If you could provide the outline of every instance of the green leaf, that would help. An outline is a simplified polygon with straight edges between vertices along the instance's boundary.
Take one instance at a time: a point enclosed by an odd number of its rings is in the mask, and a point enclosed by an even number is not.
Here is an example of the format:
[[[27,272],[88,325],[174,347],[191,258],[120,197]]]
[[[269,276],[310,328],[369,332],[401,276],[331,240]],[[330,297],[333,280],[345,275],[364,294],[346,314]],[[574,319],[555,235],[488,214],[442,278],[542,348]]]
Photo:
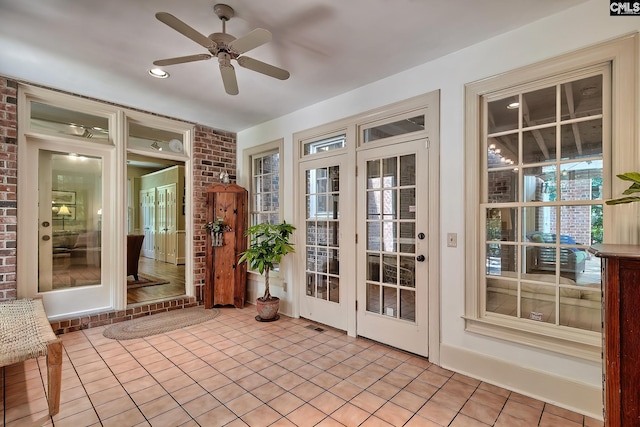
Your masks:
[[[640,192],[640,184],[637,183],[633,183],[628,189],[623,192],[623,194],[627,195],[635,193]]]
[[[634,196],[632,197],[625,197],[617,199],[610,200],[605,202],[608,205],[613,205],[630,203],[640,201],[640,197]]]
[[[622,174],[618,174],[617,177],[622,180],[628,181],[632,181],[637,183],[640,184],[640,173],[636,172],[629,172]]]

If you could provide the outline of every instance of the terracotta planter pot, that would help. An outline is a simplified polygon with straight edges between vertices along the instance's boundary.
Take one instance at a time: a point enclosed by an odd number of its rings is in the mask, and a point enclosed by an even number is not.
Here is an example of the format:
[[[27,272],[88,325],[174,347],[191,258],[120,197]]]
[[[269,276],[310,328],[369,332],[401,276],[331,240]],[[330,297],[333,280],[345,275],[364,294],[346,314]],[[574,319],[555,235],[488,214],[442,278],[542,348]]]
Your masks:
[[[280,317],[278,316],[279,302],[279,298],[275,297],[271,297],[271,299],[265,301],[262,297],[256,299],[256,304],[258,316],[257,315],[256,320],[263,321],[271,321],[276,320]]]

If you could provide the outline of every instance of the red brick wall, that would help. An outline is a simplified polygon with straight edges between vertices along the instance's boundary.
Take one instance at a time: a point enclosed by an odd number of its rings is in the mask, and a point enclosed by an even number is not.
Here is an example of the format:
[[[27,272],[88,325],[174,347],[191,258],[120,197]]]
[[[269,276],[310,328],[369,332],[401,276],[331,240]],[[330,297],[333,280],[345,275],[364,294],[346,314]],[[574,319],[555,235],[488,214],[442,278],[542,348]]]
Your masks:
[[[236,182],[236,134],[228,133],[197,125],[195,135],[193,149],[194,168],[193,172],[194,190],[192,195],[193,205],[194,253],[194,275],[195,295],[198,301],[203,301],[204,293],[206,248],[205,247],[206,233],[203,227],[207,220],[206,199],[206,190],[208,186],[220,182],[220,172],[227,171],[232,182]]]
[[[17,184],[17,83],[0,76],[0,160],[0,300],[12,299],[16,298],[16,256],[17,222],[16,190]],[[193,202],[194,252],[194,284],[196,288],[196,299],[202,302],[205,273],[205,234],[202,228],[206,221],[206,188],[219,181],[220,172],[226,171],[234,183],[236,179],[236,135],[196,124],[192,158],[194,182],[192,197]]]
[[[17,83],[0,77],[0,300],[12,299],[16,298],[16,252],[17,230],[17,207],[16,203],[17,173]]]

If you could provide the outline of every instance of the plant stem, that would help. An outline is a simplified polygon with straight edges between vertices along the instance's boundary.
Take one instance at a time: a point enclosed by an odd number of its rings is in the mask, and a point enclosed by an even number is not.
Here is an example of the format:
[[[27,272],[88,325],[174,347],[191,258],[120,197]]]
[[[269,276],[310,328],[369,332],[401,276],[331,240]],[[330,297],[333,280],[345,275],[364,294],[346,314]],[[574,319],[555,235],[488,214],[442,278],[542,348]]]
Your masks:
[[[264,274],[265,278],[265,291],[263,299],[266,301],[271,299],[270,291],[269,286],[269,267],[267,266],[266,265]]]

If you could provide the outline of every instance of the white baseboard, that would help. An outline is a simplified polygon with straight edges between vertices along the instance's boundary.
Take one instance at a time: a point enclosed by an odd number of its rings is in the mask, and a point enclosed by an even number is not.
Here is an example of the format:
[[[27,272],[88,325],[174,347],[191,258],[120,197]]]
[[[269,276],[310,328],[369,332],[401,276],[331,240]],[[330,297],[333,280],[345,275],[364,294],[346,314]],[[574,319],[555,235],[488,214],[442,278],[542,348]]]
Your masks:
[[[440,351],[440,363],[442,367],[512,391],[576,412],[598,420],[603,420],[603,396],[601,388],[544,372],[538,371],[499,359],[445,344],[441,344]]]

